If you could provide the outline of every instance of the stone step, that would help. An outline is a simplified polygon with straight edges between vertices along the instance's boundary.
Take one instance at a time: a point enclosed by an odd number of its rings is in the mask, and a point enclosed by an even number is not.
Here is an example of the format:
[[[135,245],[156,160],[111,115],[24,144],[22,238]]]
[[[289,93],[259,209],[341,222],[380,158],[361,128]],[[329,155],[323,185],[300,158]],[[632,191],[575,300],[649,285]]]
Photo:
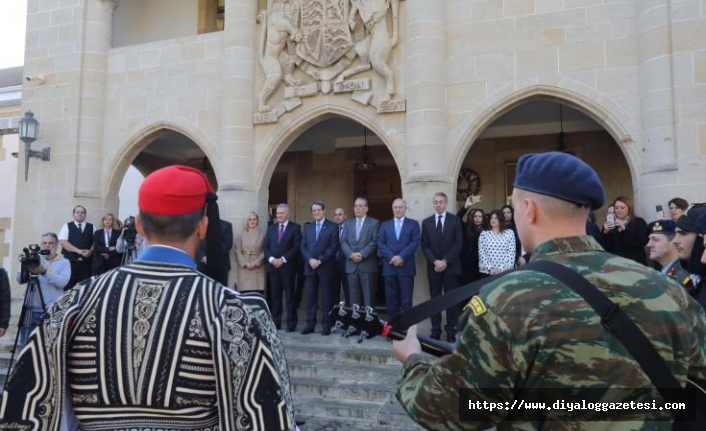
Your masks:
[[[416,430],[414,423],[393,396],[385,402],[374,402],[354,400],[330,399],[301,395],[295,395],[295,418],[318,418],[321,423],[326,419],[333,421],[346,421],[350,420],[363,421],[380,425],[400,424],[404,423],[411,425],[407,429]]]
[[[308,377],[333,380],[386,383],[394,386],[399,380],[401,376],[401,369],[400,365],[375,365],[369,364],[365,366],[357,367],[352,367],[350,364],[327,361],[314,361],[303,359],[289,359],[288,364],[291,377]]]
[[[395,365],[399,366],[399,362],[393,357],[391,348],[383,349],[373,347],[369,347],[364,344],[347,346],[335,345],[301,344],[285,344],[285,349],[287,360],[332,361],[350,363],[360,363],[378,365]]]
[[[290,377],[293,391],[297,396],[313,396],[322,397],[326,399],[349,400],[361,401],[384,402],[388,401],[393,395],[396,386],[392,384],[369,382],[347,381],[340,381],[328,379],[312,378]]]

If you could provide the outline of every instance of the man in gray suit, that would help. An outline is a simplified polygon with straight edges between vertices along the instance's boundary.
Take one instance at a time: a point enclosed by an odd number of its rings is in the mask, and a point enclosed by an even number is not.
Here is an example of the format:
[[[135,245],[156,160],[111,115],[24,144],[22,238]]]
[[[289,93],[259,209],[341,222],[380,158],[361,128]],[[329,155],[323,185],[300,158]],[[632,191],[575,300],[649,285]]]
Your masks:
[[[367,216],[368,208],[368,203],[367,199],[360,197],[355,200],[354,207],[354,218],[345,221],[343,232],[343,237],[341,241],[341,249],[346,259],[346,272],[350,289],[351,303],[371,307],[377,279],[378,267],[377,248],[379,223],[377,219]]]

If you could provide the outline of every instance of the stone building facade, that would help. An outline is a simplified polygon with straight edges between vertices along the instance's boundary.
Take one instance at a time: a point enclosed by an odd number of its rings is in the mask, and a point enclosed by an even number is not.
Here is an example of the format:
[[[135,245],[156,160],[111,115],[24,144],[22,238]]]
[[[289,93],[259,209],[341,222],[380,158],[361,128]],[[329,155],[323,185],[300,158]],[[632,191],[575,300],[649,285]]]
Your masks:
[[[69,219],[74,204],[87,206],[90,221],[97,222],[104,211],[118,211],[118,190],[126,170],[166,131],[188,137],[208,160],[219,194],[222,214],[239,229],[248,210],[267,213],[272,179],[282,173],[289,176],[285,188],[299,222],[307,221],[309,201],[320,196],[330,205],[351,208],[356,191],[380,192],[381,201],[400,193],[407,201],[413,218],[421,219],[432,213],[431,197],[437,190],[456,197],[461,168],[471,168],[482,176],[486,209],[505,203],[507,168],[524,152],[554,149],[556,134],[527,133],[495,138],[483,135],[492,124],[528,102],[545,101],[561,104],[591,119],[600,129],[571,134],[572,150],[594,166],[608,186],[609,195],[626,194],[634,198],[638,212],[650,218],[655,206],[677,195],[694,202],[706,199],[706,1],[644,0],[210,0],[29,0],[24,75],[43,78],[23,81],[22,109],[31,109],[43,126],[38,146],[51,145],[51,162],[30,161],[29,182],[18,181],[13,244],[28,244],[49,227],[55,230]],[[333,136],[337,146],[318,152],[313,138],[308,151],[291,152],[293,143],[332,118],[342,118],[371,132],[371,152],[379,166],[396,171],[398,186],[385,177],[373,178],[361,189],[354,169],[362,137]]]

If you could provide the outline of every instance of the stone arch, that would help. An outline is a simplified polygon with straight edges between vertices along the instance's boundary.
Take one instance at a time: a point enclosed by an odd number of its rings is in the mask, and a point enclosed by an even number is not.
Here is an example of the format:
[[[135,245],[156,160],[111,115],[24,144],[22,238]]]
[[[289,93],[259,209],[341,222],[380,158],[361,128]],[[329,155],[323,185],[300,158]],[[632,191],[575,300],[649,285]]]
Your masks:
[[[366,115],[365,111],[330,105],[321,105],[296,117],[283,117],[279,122],[278,127],[264,137],[257,145],[265,149],[256,160],[256,176],[254,183],[254,190],[262,190],[267,188],[267,183],[272,176],[279,160],[292,143],[301,133],[322,121],[333,116],[338,116],[355,121],[363,125],[376,134],[385,145],[392,156],[398,169],[402,183],[406,175],[406,167],[403,161],[405,155],[400,153],[404,145],[402,137],[393,126],[385,127],[382,121],[376,121],[374,113]]]
[[[533,99],[541,98],[550,99],[563,103],[581,111],[595,120],[610,134],[617,143],[628,164],[634,189],[639,183],[639,176],[642,171],[642,159],[638,145],[641,129],[635,119],[614,101],[605,95],[599,95],[593,89],[581,87],[569,89],[545,85],[531,85],[516,91],[509,90],[497,96],[488,98],[469,113],[449,137],[451,152],[449,172],[459,172],[466,155],[480,134],[496,119],[518,106]]]
[[[170,130],[184,135],[193,141],[204,153],[211,163],[215,172],[219,172],[218,168],[219,162],[216,149],[199,129],[192,126],[188,127],[171,121],[154,121],[140,128],[138,132],[134,133],[130,137],[125,137],[119,141],[123,143],[117,151],[109,158],[105,170],[109,173],[103,189],[103,196],[117,195],[122,180],[127,170],[139,153],[145,149],[150,143],[146,139],[151,135],[162,130]]]

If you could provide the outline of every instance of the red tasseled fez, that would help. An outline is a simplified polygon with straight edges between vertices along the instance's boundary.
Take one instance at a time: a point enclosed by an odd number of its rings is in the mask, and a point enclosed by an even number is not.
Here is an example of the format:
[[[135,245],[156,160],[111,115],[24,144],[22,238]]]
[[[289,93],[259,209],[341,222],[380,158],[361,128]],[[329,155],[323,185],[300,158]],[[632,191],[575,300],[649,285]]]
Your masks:
[[[173,165],[155,171],[145,178],[140,187],[138,197],[138,206],[141,211],[157,215],[181,215],[190,213],[205,207],[207,194],[214,193],[206,176],[200,171],[194,168],[181,165]]]

